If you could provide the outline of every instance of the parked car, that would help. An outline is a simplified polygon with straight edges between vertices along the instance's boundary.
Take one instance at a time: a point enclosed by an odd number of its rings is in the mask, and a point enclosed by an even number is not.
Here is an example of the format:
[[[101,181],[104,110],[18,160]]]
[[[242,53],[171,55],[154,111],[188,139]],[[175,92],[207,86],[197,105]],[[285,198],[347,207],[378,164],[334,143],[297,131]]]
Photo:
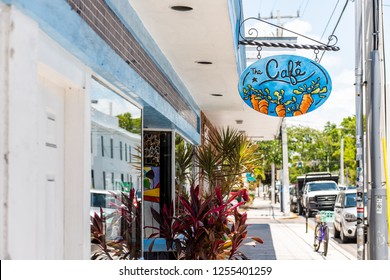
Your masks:
[[[339,184],[338,186],[340,190],[355,189],[356,191],[356,186],[352,185],[341,185]]]
[[[335,182],[338,183],[339,176],[338,175],[334,175],[328,172],[310,172],[298,177],[297,178],[297,183],[295,189],[295,191],[292,191],[293,195],[290,195],[290,207],[300,215],[304,214],[303,201],[302,202],[303,194],[303,190],[306,183],[313,181],[325,181],[330,180]]]
[[[291,185],[289,186],[290,202],[290,212],[296,213],[297,211],[298,213],[298,201],[297,186],[295,185]]]
[[[281,182],[277,181],[275,184],[275,203],[280,203],[281,201],[280,194],[281,196],[281,189],[282,187]]]
[[[99,214],[100,214],[100,208],[102,208],[104,212],[104,213],[109,214],[115,211],[116,210],[114,206],[113,207],[111,203],[116,203],[116,201],[112,194],[107,190],[103,190],[91,189],[90,192],[91,198],[91,202],[90,215],[94,215],[95,212]],[[120,192],[116,191],[115,192],[115,193],[120,194]],[[113,192],[115,191],[110,191]]]
[[[340,238],[343,243],[347,242],[349,240],[356,240],[357,205],[356,198],[356,189],[347,189],[339,192],[339,193],[336,199],[334,210],[334,221],[333,232],[335,238]],[[364,202],[366,205],[366,193],[364,196]],[[364,213],[367,213],[366,208]]]
[[[338,184],[334,181],[328,180],[326,181],[314,181],[306,183],[306,184],[303,190],[302,200],[303,206],[305,213],[310,217],[312,213],[317,212],[321,210],[332,210],[333,212],[336,197],[339,192]]]
[[[121,192],[116,190],[107,191],[109,190],[103,190],[91,189],[90,191],[91,199],[90,216],[94,216],[96,212],[100,217],[100,208],[102,208],[105,218],[105,224],[111,224],[105,228],[106,232],[106,240],[115,240],[120,234],[120,230],[121,226],[118,222],[113,223],[115,214],[114,213],[118,209],[113,205],[118,204],[118,202],[113,195],[113,193],[120,196]],[[92,251],[97,248],[93,247]]]

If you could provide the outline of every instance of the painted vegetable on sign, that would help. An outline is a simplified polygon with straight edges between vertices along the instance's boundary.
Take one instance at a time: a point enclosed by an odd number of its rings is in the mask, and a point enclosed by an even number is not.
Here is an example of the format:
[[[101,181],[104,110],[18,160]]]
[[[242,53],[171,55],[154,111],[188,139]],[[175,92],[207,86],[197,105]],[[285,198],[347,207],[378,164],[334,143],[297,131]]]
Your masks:
[[[332,84],[330,76],[327,72],[321,65],[314,61],[304,57],[292,55],[279,55],[260,59],[251,65],[242,73],[239,83],[239,91],[242,98],[246,104],[255,110],[267,115],[281,117],[291,117],[305,114],[314,110],[321,106],[328,98],[332,89]]]

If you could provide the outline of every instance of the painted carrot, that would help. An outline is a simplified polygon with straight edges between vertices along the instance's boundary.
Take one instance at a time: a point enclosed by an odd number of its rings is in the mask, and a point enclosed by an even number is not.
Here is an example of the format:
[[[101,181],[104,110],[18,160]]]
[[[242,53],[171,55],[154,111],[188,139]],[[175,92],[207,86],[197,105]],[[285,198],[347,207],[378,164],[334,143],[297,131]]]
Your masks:
[[[275,109],[275,111],[277,115],[277,116],[281,117],[285,117],[286,115],[286,109],[284,104],[278,104]]]
[[[328,90],[326,86],[325,86],[321,88],[319,81],[321,80],[318,76],[317,80],[313,80],[309,86],[305,84],[297,89],[294,89],[293,92],[294,94],[301,95],[302,93],[302,99],[300,104],[293,114],[295,116],[301,115],[307,113],[310,107],[314,102],[313,95],[315,94],[319,96],[319,98],[324,98],[327,96],[323,94],[325,93],[326,94]]]
[[[254,110],[255,109],[256,111],[260,111],[259,102],[259,101],[256,97],[256,95],[252,94],[251,97],[251,102]]]
[[[313,103],[314,101],[311,95],[312,94],[307,93],[305,94],[303,94],[301,103],[297,111],[295,111],[293,115],[296,116],[301,115],[307,113],[308,110]]]
[[[286,102],[283,102],[283,97],[285,92],[282,88],[280,91],[276,91],[272,94],[276,97],[276,100],[271,100],[272,103],[276,103],[277,104],[275,108],[276,115],[280,117],[285,117],[286,115],[286,109],[285,105],[287,105]]]
[[[262,114],[267,114],[268,116],[268,108],[269,104],[267,100],[263,99],[261,101],[260,99],[259,106],[259,112],[264,113]]]
[[[298,116],[304,114],[298,110],[296,111],[294,111],[293,116]]]

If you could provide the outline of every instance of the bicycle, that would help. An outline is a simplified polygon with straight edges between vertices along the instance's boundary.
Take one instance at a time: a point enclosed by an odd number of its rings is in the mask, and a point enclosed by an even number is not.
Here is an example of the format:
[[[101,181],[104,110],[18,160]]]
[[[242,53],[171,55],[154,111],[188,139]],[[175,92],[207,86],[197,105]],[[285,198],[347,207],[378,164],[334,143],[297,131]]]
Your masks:
[[[329,228],[327,224],[327,222],[328,222],[332,221],[333,217],[333,211],[321,211],[315,216],[316,220],[316,224],[314,232],[314,249],[317,253],[318,252],[322,242],[323,246],[323,255],[327,257],[329,238]]]

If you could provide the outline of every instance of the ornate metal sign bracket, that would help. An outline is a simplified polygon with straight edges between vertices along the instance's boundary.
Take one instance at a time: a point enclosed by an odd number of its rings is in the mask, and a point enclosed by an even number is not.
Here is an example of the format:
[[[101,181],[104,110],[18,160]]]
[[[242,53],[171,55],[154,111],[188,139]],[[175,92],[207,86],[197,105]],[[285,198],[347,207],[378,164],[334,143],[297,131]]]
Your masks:
[[[239,30],[239,34],[240,38],[239,43],[241,45],[246,45],[257,46],[258,50],[261,50],[262,47],[278,47],[282,48],[305,49],[309,49],[314,50],[315,54],[317,55],[319,51],[338,51],[341,49],[336,45],[338,41],[337,37],[334,35],[330,35],[328,38],[328,43],[326,44],[306,36],[285,28],[258,18],[251,17],[244,20],[240,25]],[[290,32],[298,36],[303,37],[317,43],[317,45],[305,44],[288,43],[274,42],[261,42],[259,36],[258,37],[259,31],[253,27],[248,30],[248,34],[250,37],[245,37],[245,32],[244,23],[251,20],[262,22]]]

